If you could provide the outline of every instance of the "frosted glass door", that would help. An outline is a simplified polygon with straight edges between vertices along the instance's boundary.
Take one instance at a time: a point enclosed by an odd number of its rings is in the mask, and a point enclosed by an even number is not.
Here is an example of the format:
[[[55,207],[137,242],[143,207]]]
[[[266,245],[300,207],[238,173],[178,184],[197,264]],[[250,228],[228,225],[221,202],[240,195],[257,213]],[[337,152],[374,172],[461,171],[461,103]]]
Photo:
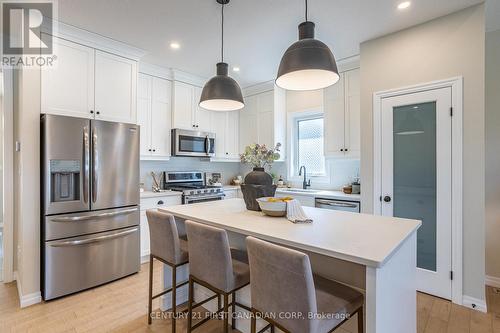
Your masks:
[[[436,271],[436,237],[437,233],[436,222],[437,214],[436,178],[436,102],[423,103],[397,107],[393,107],[393,166],[394,170],[393,199],[393,216],[421,220],[422,224],[417,234],[417,267],[429,270]]]
[[[417,288],[422,291],[445,298],[451,299],[451,281],[450,277],[451,265],[451,119],[450,115],[451,99],[451,90],[446,88],[384,99],[382,103],[382,173],[381,210],[384,215],[421,220],[422,224],[417,234]]]

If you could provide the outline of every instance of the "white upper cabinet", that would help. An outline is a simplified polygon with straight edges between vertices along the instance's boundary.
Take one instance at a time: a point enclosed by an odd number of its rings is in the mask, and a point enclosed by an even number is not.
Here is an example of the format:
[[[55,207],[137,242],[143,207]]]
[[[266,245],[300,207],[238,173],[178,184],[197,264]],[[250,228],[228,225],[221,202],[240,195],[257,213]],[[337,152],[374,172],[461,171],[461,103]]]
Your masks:
[[[139,75],[138,94],[138,108],[137,115],[138,123],[141,127],[141,153],[141,159],[168,159],[171,154],[170,150],[171,114],[171,83],[167,80],[140,73]]]
[[[151,127],[153,156],[162,157],[167,157],[171,155],[171,146],[170,142],[171,132],[171,83],[170,81],[154,77],[153,82],[152,108],[151,117],[152,120]]]
[[[41,72],[41,113],[79,117],[92,118],[103,120],[130,123],[136,123],[137,93],[137,62],[120,56],[104,52],[53,36],[57,54],[57,65],[52,68],[44,68]]]
[[[136,102],[137,80],[137,62],[118,56],[108,53],[96,50],[95,53],[95,107],[96,119],[111,121],[136,123]]]
[[[194,124],[196,125],[196,129],[202,131],[210,131],[211,119],[211,111],[199,107],[199,103],[201,96],[202,88],[196,86],[193,88],[194,94],[193,92],[194,100],[193,102],[194,106]]]
[[[190,129],[195,129],[194,123],[193,114],[194,103],[193,92],[193,86],[179,81],[174,81],[173,86],[172,94],[173,102],[173,109],[172,122],[173,128]]]
[[[210,131],[216,133],[216,155],[214,160],[239,161],[238,140],[239,142],[239,113],[236,111],[221,112],[213,111],[210,117]]]
[[[201,94],[202,88],[182,82],[174,81],[172,93],[173,93],[173,128],[178,128],[191,130],[208,131],[210,130],[211,123],[210,118],[210,111],[203,109],[198,106]]]
[[[226,153],[226,158],[232,159],[239,160],[239,112],[231,111],[233,112],[227,112],[226,135],[226,147],[225,145]]]
[[[274,148],[277,143],[281,143],[280,160],[285,160],[286,134],[286,92],[282,89],[275,86],[274,90],[267,91],[250,96],[245,97],[245,107],[240,112],[239,119],[239,152],[242,153],[246,146],[255,143],[264,144],[270,148]]]
[[[324,90],[325,152],[325,157],[337,157],[360,158],[360,88],[359,69],[355,69],[342,73],[338,83]]]
[[[146,75],[139,72],[138,79],[137,108],[137,123],[140,127],[140,156],[150,156],[152,151],[151,134],[151,112],[152,80],[152,76]]]
[[[94,102],[94,49],[56,37],[53,37],[54,46],[58,53],[57,66],[52,67],[44,66],[41,71],[41,112],[43,113],[88,118],[93,118]]]

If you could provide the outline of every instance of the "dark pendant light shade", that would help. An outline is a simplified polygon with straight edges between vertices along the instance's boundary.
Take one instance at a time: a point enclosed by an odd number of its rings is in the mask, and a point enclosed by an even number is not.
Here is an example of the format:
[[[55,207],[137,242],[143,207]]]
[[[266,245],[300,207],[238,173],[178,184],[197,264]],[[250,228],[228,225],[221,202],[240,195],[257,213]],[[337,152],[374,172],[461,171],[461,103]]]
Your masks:
[[[203,88],[200,100],[199,106],[207,110],[220,111],[231,111],[238,110],[244,107],[244,103],[241,90],[238,84],[235,80],[228,76],[228,64],[223,62],[217,63],[217,75],[213,77],[207,82]]]
[[[325,88],[336,83],[340,79],[335,59],[331,51],[326,44],[314,38],[314,32],[315,24],[307,20],[307,1],[306,3],[306,21],[299,25],[299,40],[290,46],[286,51],[281,60],[276,81],[278,86],[287,90],[313,90]]]
[[[224,7],[230,0],[216,0],[222,7],[222,33],[221,62],[216,64],[217,69],[216,76],[212,77],[205,85],[203,88],[199,104],[199,106],[205,109],[213,111],[233,111],[238,110],[244,107],[244,103],[241,89],[236,81],[228,76],[228,64],[223,61],[223,49],[224,45],[223,41],[224,33]]]

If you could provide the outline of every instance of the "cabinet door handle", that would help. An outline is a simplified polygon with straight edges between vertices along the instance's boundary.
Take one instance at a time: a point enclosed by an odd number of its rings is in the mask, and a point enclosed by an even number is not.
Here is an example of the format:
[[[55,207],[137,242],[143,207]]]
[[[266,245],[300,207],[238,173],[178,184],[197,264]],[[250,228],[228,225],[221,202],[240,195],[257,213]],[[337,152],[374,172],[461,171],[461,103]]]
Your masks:
[[[156,152],[156,149],[153,149],[153,152]]]
[[[346,152],[349,150],[346,148],[343,150]]]
[[[149,152],[153,151],[151,150],[153,149],[148,149]]]
[[[90,110],[90,113],[93,114],[95,112],[92,110]]]

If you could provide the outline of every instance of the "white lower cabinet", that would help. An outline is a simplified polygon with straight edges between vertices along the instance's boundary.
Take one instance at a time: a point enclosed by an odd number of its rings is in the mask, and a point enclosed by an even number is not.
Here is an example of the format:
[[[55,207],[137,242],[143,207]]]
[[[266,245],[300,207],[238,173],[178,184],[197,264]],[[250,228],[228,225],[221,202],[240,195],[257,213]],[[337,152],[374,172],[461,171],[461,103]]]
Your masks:
[[[275,196],[278,197],[292,197],[300,202],[302,206],[313,207],[315,207],[315,197],[302,195],[298,195],[294,193],[281,193],[277,192]]]
[[[242,194],[240,189],[238,188],[232,188],[228,189],[224,189],[225,197],[225,199],[242,198]]]
[[[145,198],[141,198],[140,203],[140,240],[141,262],[149,261],[150,247],[150,237],[146,211],[150,209],[156,209],[160,208],[174,205],[178,205],[182,203],[181,195],[179,195],[160,197]]]

